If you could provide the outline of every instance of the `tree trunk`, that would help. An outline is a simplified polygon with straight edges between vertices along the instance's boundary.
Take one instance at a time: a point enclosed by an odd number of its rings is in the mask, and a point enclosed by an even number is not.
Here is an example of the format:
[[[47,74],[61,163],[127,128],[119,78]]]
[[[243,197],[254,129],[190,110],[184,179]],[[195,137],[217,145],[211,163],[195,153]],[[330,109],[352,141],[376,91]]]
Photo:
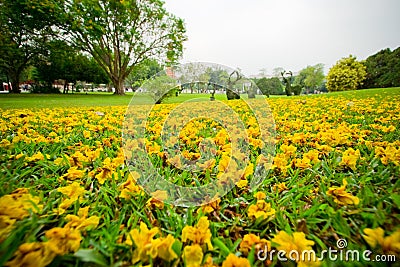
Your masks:
[[[12,90],[11,88],[10,93],[21,93],[21,91],[19,87],[19,85],[20,73],[16,72],[16,74],[15,72],[13,76],[12,74],[11,80],[11,84]]]
[[[125,95],[124,80],[120,79],[118,80],[117,80],[113,82],[114,84],[115,90],[114,94],[119,95]]]

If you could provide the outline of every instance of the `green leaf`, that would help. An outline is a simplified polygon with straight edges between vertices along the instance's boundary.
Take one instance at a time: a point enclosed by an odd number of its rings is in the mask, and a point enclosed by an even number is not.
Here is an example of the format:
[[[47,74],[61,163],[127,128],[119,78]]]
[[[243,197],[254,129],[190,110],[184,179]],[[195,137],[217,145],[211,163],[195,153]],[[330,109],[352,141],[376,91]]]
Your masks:
[[[230,254],[230,250],[229,249],[224,243],[221,239],[217,238],[214,238],[213,241],[213,245],[219,248],[221,252],[221,254],[225,257],[226,257]]]
[[[249,253],[247,258],[251,266],[253,266],[255,261],[255,247],[253,244],[251,251]]]
[[[400,206],[400,195],[392,194],[391,197],[398,209]]]
[[[173,243],[172,247],[173,251],[178,255],[181,255],[182,253],[182,242],[181,242],[178,240],[177,240]]]
[[[91,249],[80,249],[73,255],[78,258],[82,261],[85,262],[89,262],[98,264],[100,266],[109,266],[109,264],[102,254],[95,250]]]

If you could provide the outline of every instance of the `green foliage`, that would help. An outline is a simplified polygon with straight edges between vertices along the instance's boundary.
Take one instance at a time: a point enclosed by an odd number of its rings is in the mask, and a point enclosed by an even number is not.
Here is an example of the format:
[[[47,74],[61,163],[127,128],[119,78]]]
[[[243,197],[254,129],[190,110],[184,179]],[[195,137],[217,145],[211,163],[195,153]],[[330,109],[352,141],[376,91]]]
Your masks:
[[[134,90],[134,91],[142,85],[145,80],[147,80],[151,78],[157,74],[158,72],[162,71],[162,67],[160,66],[156,60],[148,59],[142,62],[135,67],[132,72],[128,77],[127,80],[127,84],[129,84]]]
[[[162,1],[154,0],[140,1],[136,0],[114,1],[103,0],[99,1],[89,0],[75,0],[66,8],[70,16],[70,31],[74,39],[75,44],[85,51],[89,52],[105,71],[114,85],[117,94],[124,94],[124,81],[133,70],[141,63],[150,58],[163,61],[175,62],[182,52],[182,42],[186,39],[184,24],[182,20],[167,12]]]
[[[375,54],[368,57],[365,62],[366,67],[367,75],[364,85],[365,88],[382,88],[394,86],[400,86],[400,47],[392,51],[388,48],[380,51]]]
[[[363,63],[356,60],[357,58],[351,55],[349,57],[343,58],[340,60],[330,69],[326,79],[327,79],[326,87],[329,91],[333,91],[354,90],[359,89],[366,77],[366,67]]]
[[[50,0],[46,1],[35,0],[29,1],[20,0],[12,1],[1,0],[0,5],[0,67],[8,76],[12,81],[13,92],[20,93],[19,86],[20,77],[23,72],[38,56],[44,52],[43,45],[47,39],[54,35],[54,25],[59,24],[59,19],[58,14],[60,14],[62,6]]]
[[[301,87],[305,87],[308,91],[312,91],[317,89],[321,87],[323,83],[325,77],[323,71],[324,65],[322,64],[318,64],[313,66],[308,66],[302,70],[300,72],[296,77],[294,82],[296,85],[300,85]]]
[[[255,82],[257,86],[261,91],[264,95],[278,95],[283,94],[283,86],[281,82],[277,77],[268,78],[262,77],[264,78],[257,79]]]
[[[81,53],[76,49],[70,46],[63,41],[57,40],[47,43],[47,53],[46,57],[35,62],[36,72],[35,80],[39,82],[43,82],[50,88],[55,80],[64,80],[66,83],[71,82],[82,81],[98,83],[108,83],[107,75],[104,72],[92,58],[89,58]]]
[[[287,96],[296,95],[300,95],[302,91],[303,87],[303,85],[302,84],[292,85],[294,79],[292,71],[287,71],[289,72],[283,71],[281,74],[283,82],[285,85],[285,92]]]
[[[159,76],[154,77],[146,82],[143,86],[143,88],[148,94],[149,92],[151,96],[154,100],[156,104],[160,104],[164,100],[172,96],[177,92],[178,88],[176,82],[176,80],[164,74]]]

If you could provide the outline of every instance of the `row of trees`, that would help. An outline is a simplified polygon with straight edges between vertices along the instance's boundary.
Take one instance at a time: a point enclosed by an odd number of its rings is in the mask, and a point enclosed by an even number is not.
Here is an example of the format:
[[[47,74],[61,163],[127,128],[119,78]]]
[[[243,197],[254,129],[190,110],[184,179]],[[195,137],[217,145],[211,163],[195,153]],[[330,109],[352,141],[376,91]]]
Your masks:
[[[22,0],[0,0],[0,70],[11,80],[13,92],[19,92],[19,82],[24,71],[30,66],[34,65],[45,73],[52,72],[57,67],[51,78],[69,80],[73,74],[65,72],[68,62],[63,60],[70,58],[72,62],[83,60],[85,56],[89,61],[98,65],[98,70],[93,72],[96,77],[103,76],[114,84],[116,94],[124,94],[125,90],[124,83],[131,73],[141,71],[150,59],[162,64],[172,64],[182,55],[182,44],[186,38],[183,20],[165,11],[163,0],[126,0],[122,1],[112,0],[49,0],[45,1],[37,0],[26,1]],[[55,46],[66,48],[55,52]],[[69,58],[71,50],[76,52]],[[62,58],[62,62],[57,62],[57,58]],[[83,73],[78,67],[76,72]]]
[[[316,64],[318,65],[308,66],[300,71],[297,75],[293,75],[292,71],[287,71],[282,68],[278,68],[274,69],[273,77],[268,78],[266,77],[259,78],[254,80],[257,86],[262,92],[265,95],[278,95],[285,94],[289,96],[293,94],[299,94],[302,92],[306,93],[310,93],[324,89],[325,76],[323,72],[324,66],[323,64]]]
[[[286,71],[282,68],[278,68],[274,69],[274,77],[270,78],[263,77],[255,80],[256,84],[264,94],[285,94],[289,95],[301,93],[311,93],[317,91],[333,91],[354,90],[364,88],[373,88],[400,87],[400,47],[392,51],[388,48],[382,50],[362,61],[358,61],[355,56],[350,55],[339,60],[335,65],[330,68],[326,78],[323,71],[323,64],[319,64],[312,66],[308,66],[300,71],[297,75],[293,76],[291,71]],[[265,70],[261,72],[265,75]]]
[[[329,91],[353,90],[363,88],[375,88],[396,87],[400,87],[400,47],[392,51],[388,48],[380,51],[375,54],[370,56],[365,61],[357,61],[356,57],[351,55],[338,61],[330,70],[326,78],[327,82],[326,85]]]

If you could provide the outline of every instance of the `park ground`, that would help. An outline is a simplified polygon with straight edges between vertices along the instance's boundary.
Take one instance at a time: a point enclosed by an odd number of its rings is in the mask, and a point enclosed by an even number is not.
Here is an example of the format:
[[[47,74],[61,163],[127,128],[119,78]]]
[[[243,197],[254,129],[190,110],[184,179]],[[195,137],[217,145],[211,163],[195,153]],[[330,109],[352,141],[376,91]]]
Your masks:
[[[267,98],[276,126],[275,152],[271,166],[259,153],[266,141],[258,131],[259,126],[241,101],[233,100],[224,102],[237,112],[244,123],[250,146],[248,154],[238,153],[231,156],[231,140],[244,141],[243,136],[228,132],[213,121],[205,118],[224,114],[201,113],[203,118],[186,124],[177,134],[166,139],[170,143],[179,142],[183,156],[189,160],[199,159],[201,142],[206,138],[215,142],[214,158],[202,163],[201,171],[194,174],[176,168],[180,158],[169,159],[163,150],[161,122],[167,118],[169,112],[193,95],[182,95],[168,99],[169,104],[156,105],[148,120],[146,135],[146,152],[157,170],[167,179],[183,186],[203,185],[211,181],[227,183],[233,173],[242,173],[231,191],[221,198],[213,198],[204,206],[184,208],[161,202],[172,197],[173,192],[158,189],[149,196],[137,182],[145,171],[130,172],[125,164],[121,129],[132,95],[120,96],[100,94],[39,95],[27,94],[0,96],[0,266],[139,266],[143,265],[164,266],[303,266],[397,266],[400,255],[400,140],[400,88],[363,90],[291,97],[281,96]],[[262,259],[257,257],[258,252],[266,249],[282,250],[286,258],[293,249],[298,252],[311,251],[320,256],[329,249],[344,251],[371,252],[368,258],[335,259],[325,257],[319,261],[300,259],[284,262],[275,255]],[[255,168],[259,165],[270,169],[262,182],[254,191],[250,186]],[[195,95],[205,99],[192,107],[196,110],[209,110],[208,95]],[[125,144],[130,152],[139,149],[138,141],[133,139]],[[231,158],[242,158],[245,165],[226,164]],[[133,122],[142,117],[141,108],[133,109]],[[261,109],[265,107],[265,102],[259,98],[253,103]],[[258,123],[271,123],[267,118],[262,118]],[[218,100],[224,100],[226,95],[217,95]],[[387,261],[377,262],[378,257]]]
[[[62,94],[37,94],[23,93],[21,94],[0,94],[0,108],[6,109],[13,108],[40,108],[73,107],[96,106],[116,106],[129,105],[134,93],[128,93],[125,95],[121,96],[110,93],[86,93]],[[399,94],[400,87],[395,88],[377,89],[367,89],[354,91],[327,93],[329,94],[311,95],[301,96],[308,98],[312,97],[337,96],[342,96],[346,98],[363,98],[372,97],[378,94],[395,95]],[[165,103],[180,103],[195,98],[202,98],[205,102],[209,98],[210,94],[182,94],[177,97],[168,98]],[[216,94],[216,100],[225,100],[226,96],[223,94]],[[288,96],[276,96],[274,95],[270,98],[285,98]],[[139,99],[141,95],[136,95],[135,98]],[[145,100],[142,104],[149,104]],[[247,95],[242,95],[243,98],[247,98]]]

